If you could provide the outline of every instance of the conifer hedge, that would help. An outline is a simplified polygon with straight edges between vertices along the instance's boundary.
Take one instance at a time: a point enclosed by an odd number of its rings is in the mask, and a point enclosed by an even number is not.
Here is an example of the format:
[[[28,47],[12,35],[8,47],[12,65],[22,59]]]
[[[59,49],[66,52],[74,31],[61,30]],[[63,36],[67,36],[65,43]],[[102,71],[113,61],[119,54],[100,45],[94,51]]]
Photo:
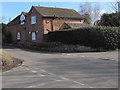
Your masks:
[[[100,26],[98,27],[85,27],[77,29],[62,30],[49,32],[47,37],[47,41],[54,42],[61,42],[67,44],[77,44],[87,46],[89,46],[93,48],[99,48],[108,49],[110,50],[120,48],[119,44],[118,46],[120,39],[120,35],[119,31],[120,27],[104,27]]]

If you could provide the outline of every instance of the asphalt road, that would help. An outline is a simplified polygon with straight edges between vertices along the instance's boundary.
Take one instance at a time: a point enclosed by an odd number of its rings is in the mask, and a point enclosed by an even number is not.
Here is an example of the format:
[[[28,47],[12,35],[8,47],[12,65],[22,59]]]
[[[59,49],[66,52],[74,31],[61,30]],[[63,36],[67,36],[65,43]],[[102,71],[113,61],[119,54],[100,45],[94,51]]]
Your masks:
[[[17,58],[24,60],[24,62],[22,66],[15,68],[9,71],[5,72],[2,73],[2,84],[3,88],[117,88],[118,86],[118,53],[116,52],[111,52],[91,53],[68,53],[70,54],[62,53],[43,53],[32,51],[21,50],[21,49],[16,48],[14,49],[5,49],[6,52]]]

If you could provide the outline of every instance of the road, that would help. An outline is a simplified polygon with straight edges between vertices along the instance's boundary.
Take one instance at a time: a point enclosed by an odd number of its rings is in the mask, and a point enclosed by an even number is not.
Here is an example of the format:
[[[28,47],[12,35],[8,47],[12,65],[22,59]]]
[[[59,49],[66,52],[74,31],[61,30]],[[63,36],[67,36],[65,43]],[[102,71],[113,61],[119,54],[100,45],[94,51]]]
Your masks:
[[[6,72],[3,72],[2,77],[3,88],[117,88],[118,86],[118,54],[117,52],[113,52],[89,53],[43,53],[40,52],[23,50],[18,48],[12,48],[14,49],[5,48],[7,49],[3,49],[11,55],[17,58],[24,60],[24,62],[22,66],[15,68]]]

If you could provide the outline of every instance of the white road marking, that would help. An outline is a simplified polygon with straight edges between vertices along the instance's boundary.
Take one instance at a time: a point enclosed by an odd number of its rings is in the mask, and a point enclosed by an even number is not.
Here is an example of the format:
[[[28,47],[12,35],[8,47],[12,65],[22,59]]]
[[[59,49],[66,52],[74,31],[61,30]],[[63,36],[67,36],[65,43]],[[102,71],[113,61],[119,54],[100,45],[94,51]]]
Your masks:
[[[46,83],[41,83],[41,84],[29,86],[26,88],[38,88],[38,87],[46,85]],[[55,81],[51,81],[50,83],[49,81],[49,84],[54,82]]]
[[[64,80],[70,80],[68,78],[62,77],[60,78]]]
[[[47,72],[46,71],[42,69],[41,71],[43,72]]]
[[[53,80],[59,82],[65,80],[69,80],[80,85],[86,85],[80,82],[71,80],[62,76],[57,76],[63,80],[58,80],[60,79]],[[55,75],[55,74],[48,72],[43,69],[40,70],[43,72],[45,72],[51,75]],[[31,72],[36,73],[38,72],[34,70],[31,70]],[[47,75],[40,74],[41,77],[43,77]],[[31,88],[36,86],[30,86],[27,88]],[[25,68],[26,70],[30,70],[29,68]],[[33,68],[36,69],[40,69],[38,68]],[[91,88],[95,88],[93,87],[88,87]],[[84,57],[83,55],[82,57]],[[69,53],[69,55],[70,55],[70,54]]]
[[[74,82],[81,85],[86,85],[77,81],[72,81]]]
[[[29,68],[25,68],[27,70],[31,70]]]
[[[34,86],[28,86],[28,88],[32,88]]]
[[[10,72],[10,70],[6,71],[4,72]],[[2,73],[4,73],[3,71]]]
[[[77,81],[74,81],[70,79],[66,78],[62,76],[61,75],[61,79],[65,80],[69,80],[80,85],[86,85],[82,83]],[[63,81],[61,80],[54,80],[57,81]],[[93,87],[88,87],[91,88],[95,88]],[[86,86],[88,86],[87,84]]]
[[[81,55],[80,57],[86,57],[82,55]]]
[[[73,82],[78,84],[81,85],[86,85],[80,82],[71,80],[62,76],[58,76],[63,80],[54,80],[58,82],[65,80],[68,80],[73,81]],[[51,75],[55,75],[56,74],[50,73],[47,72],[47,73]],[[41,77],[43,77],[47,75],[40,74]],[[44,69],[41,69],[42,72],[46,72]],[[37,71],[32,71],[33,73],[37,73]],[[91,88],[95,88],[93,87],[88,87]],[[31,85],[31,87],[32,87],[32,86]]]
[[[54,80],[59,82],[60,81],[64,81],[62,80]]]
[[[37,71],[36,71],[32,71],[30,72],[37,73]]]
[[[40,74],[41,77],[43,77],[47,75]]]
[[[23,61],[22,65],[25,65]]]
[[[93,87],[88,87],[91,88],[95,88]]]
[[[65,54],[69,56],[73,54]]]

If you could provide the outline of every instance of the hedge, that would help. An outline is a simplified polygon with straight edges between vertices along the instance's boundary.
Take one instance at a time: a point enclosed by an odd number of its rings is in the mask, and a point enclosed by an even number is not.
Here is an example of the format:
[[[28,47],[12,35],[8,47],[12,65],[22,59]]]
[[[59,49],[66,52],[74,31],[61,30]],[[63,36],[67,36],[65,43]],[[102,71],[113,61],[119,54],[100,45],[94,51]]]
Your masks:
[[[119,31],[119,27],[85,27],[77,29],[61,30],[57,31],[49,32],[47,38],[46,37],[47,41],[54,42],[61,42],[67,44],[77,44],[87,46],[89,46],[93,48],[97,48],[110,49],[115,49],[120,48],[120,45],[119,47],[118,43],[120,40],[120,33],[117,31]]]

